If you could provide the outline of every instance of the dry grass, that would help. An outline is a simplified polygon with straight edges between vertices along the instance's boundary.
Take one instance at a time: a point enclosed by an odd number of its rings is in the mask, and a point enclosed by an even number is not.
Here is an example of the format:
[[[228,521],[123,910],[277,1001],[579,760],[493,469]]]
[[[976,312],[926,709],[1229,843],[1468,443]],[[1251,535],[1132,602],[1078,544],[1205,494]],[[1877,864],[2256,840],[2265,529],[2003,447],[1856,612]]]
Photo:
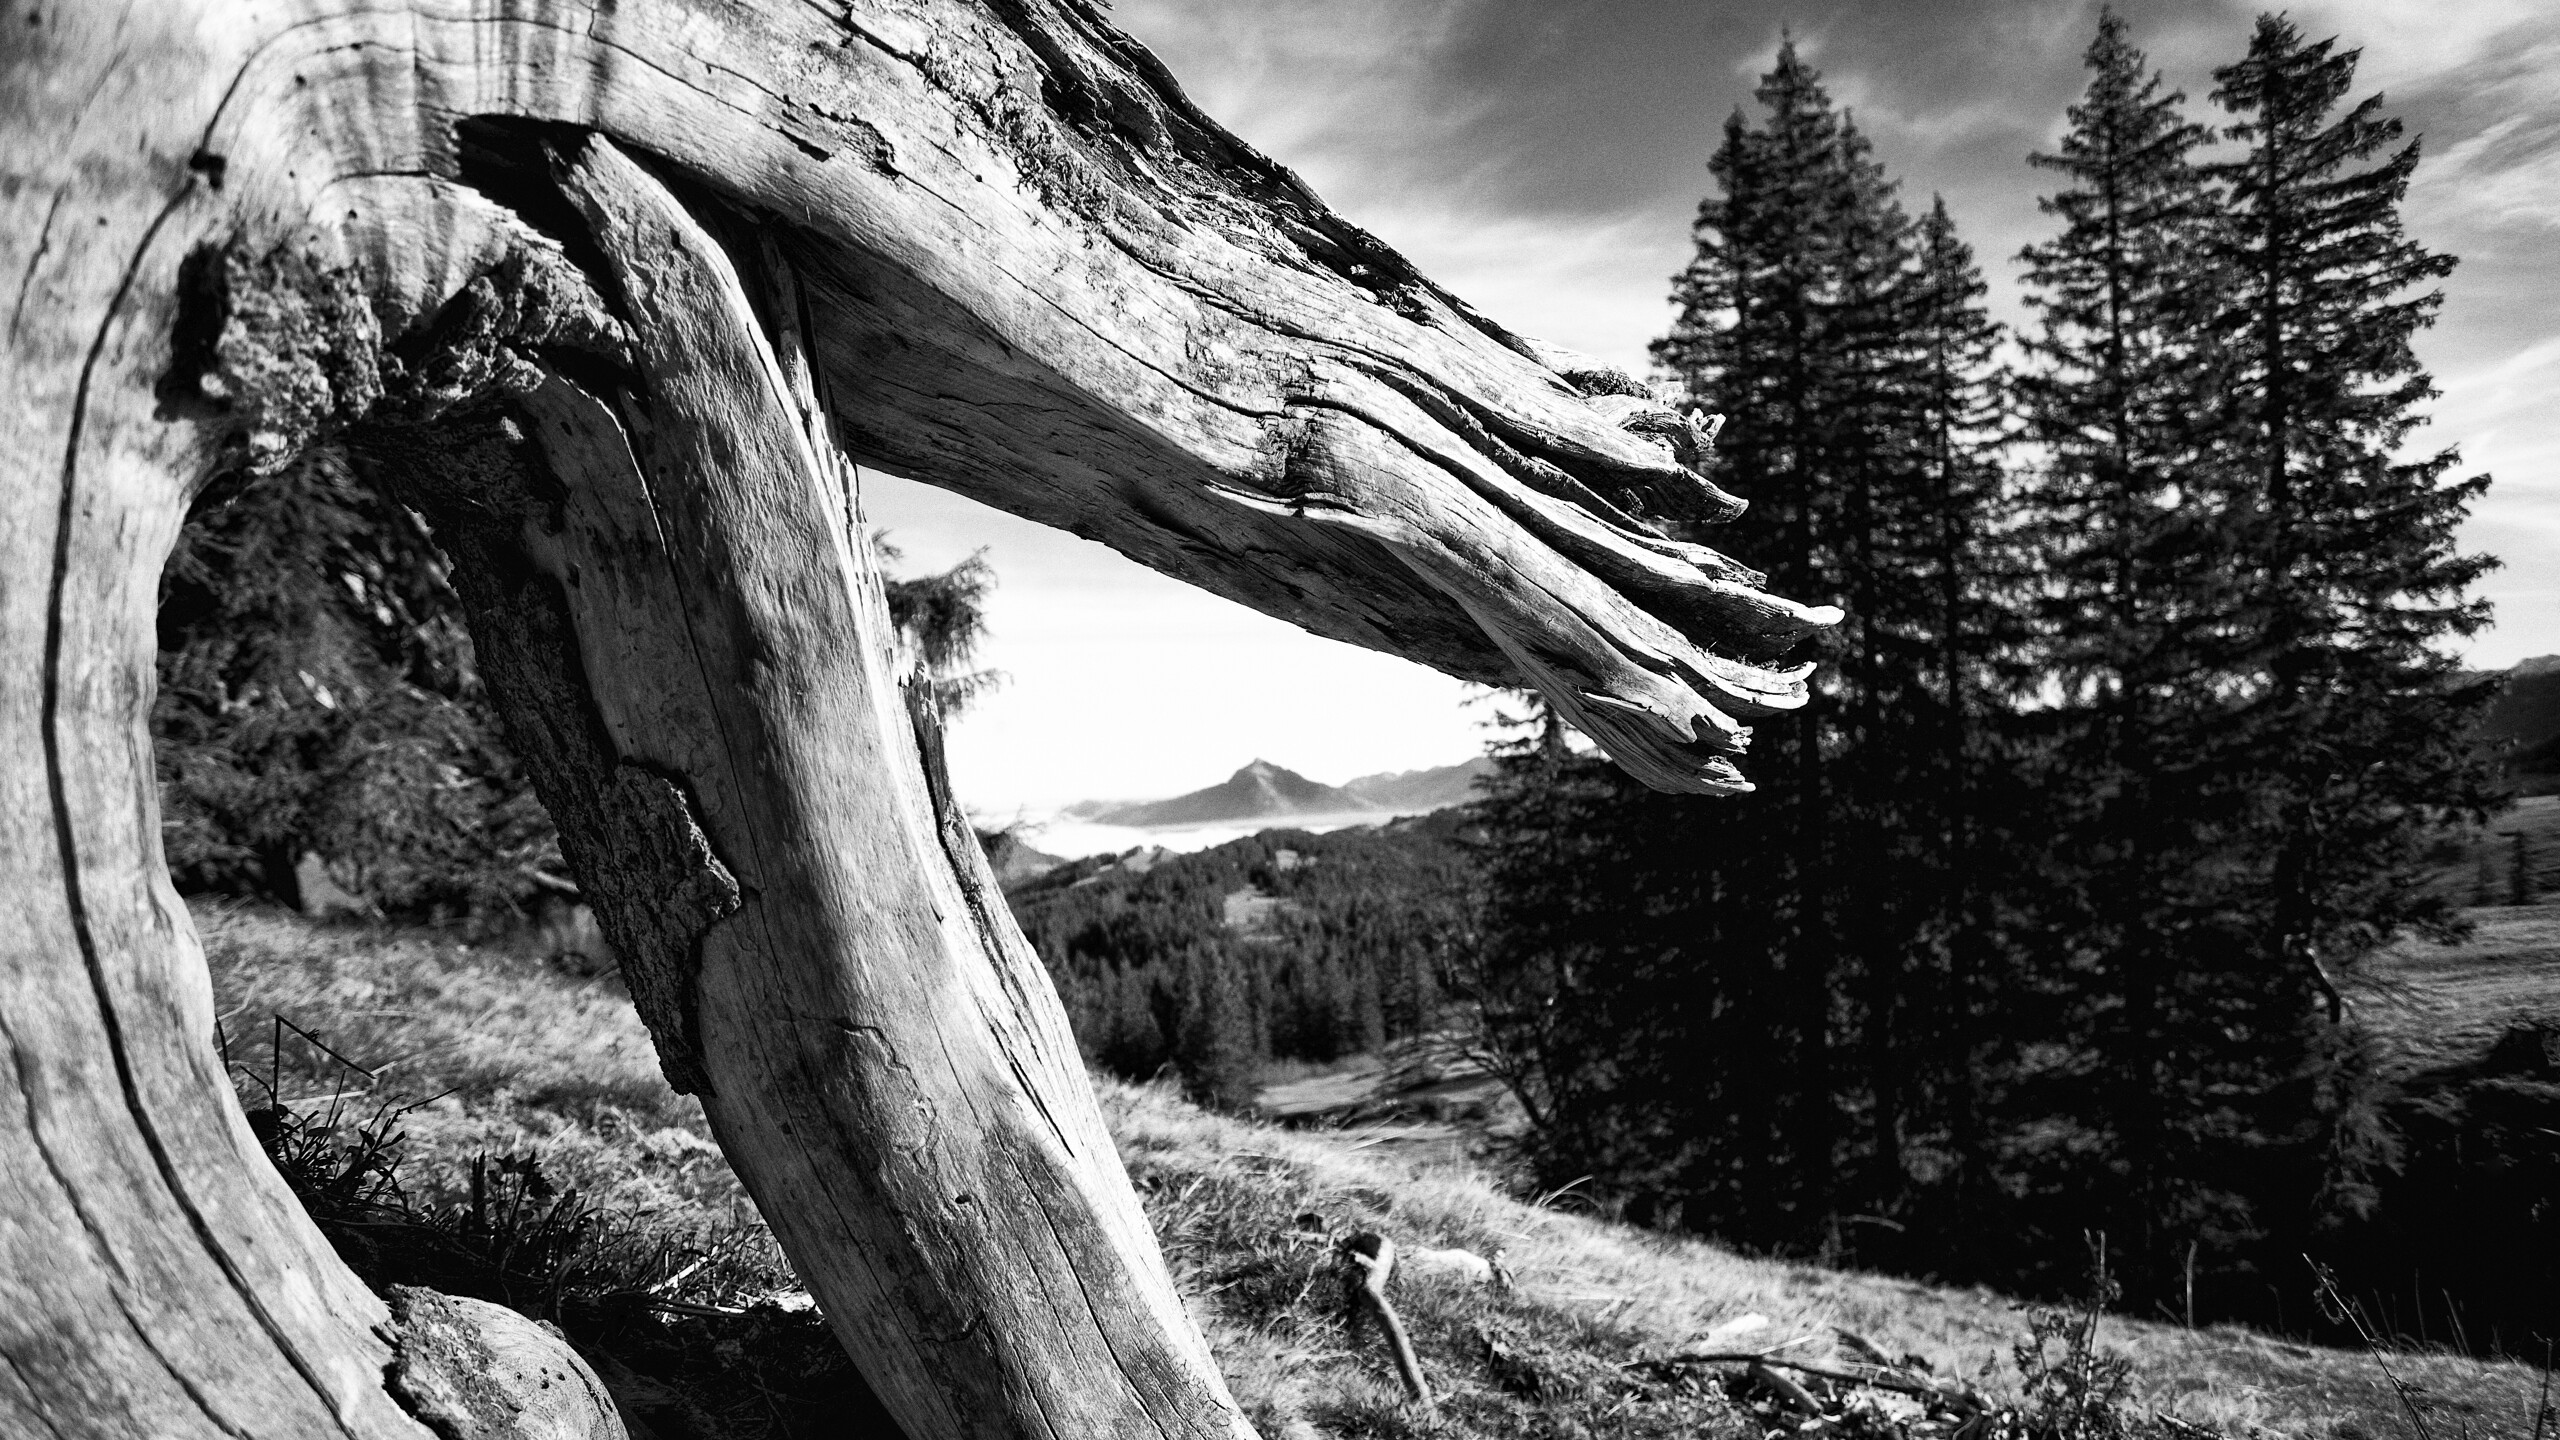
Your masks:
[[[1419,1165],[1311,1132],[1293,1132],[1199,1111],[1166,1090],[1103,1082],[1103,1098],[1126,1160],[1175,1269],[1266,1436],[1766,1436],[1795,1427],[1708,1377],[1655,1383],[1624,1367],[1750,1313],[1768,1321],[1747,1337],[1815,1360],[1842,1327],[1995,1392],[2016,1384],[2007,1354],[2027,1330],[2023,1313],[1998,1295],[1743,1256],[1521,1202],[1464,1167]],[[414,1182],[451,1188],[472,1154],[538,1153],[546,1170],[606,1209],[707,1232],[753,1217],[691,1101],[668,1092],[618,983],[563,975],[524,955],[423,934],[316,928],[293,917],[223,906],[197,910],[235,1057],[265,1074],[270,1015],[282,1013],[379,1075],[370,1094],[438,1099],[406,1117]],[[2220,1328],[2197,1331],[2109,1318],[2101,1340],[2127,1353],[2140,1405],[2213,1428],[2356,1440],[2417,1435],[2371,1358]],[[1404,1408],[1382,1348],[1348,1326],[1324,1242],[1298,1220],[1310,1213],[1325,1232],[1377,1229],[1400,1246],[1501,1251],[1520,1285],[1510,1297],[1449,1279],[1398,1279],[1395,1293],[1445,1407],[1432,1426]],[[2405,1352],[2391,1364],[2430,1399],[2432,1440],[2530,1436],[2539,1372],[2525,1366]],[[288,1099],[324,1099],[346,1073],[290,1036],[279,1069]]]
[[[317,925],[264,907],[198,905],[194,913],[212,969],[219,1021],[234,1063],[256,1098],[273,1064],[284,1100],[306,1109],[327,1104],[343,1087],[353,1092],[341,1110],[354,1119],[382,1100],[414,1106],[400,1120],[412,1159],[404,1174],[432,1200],[456,1189],[469,1156],[535,1153],[554,1179],[579,1188],[591,1204],[615,1214],[666,1217],[704,1225],[753,1219],[753,1208],[712,1141],[698,1103],[667,1089],[650,1042],[616,977],[572,977],[505,946],[474,945],[434,932]],[[309,1031],[375,1078],[355,1076],[288,1030],[275,1056],[275,1015]]]
[[[1829,1351],[1837,1328],[1855,1331],[1893,1355],[1918,1354],[1940,1373],[1982,1380],[1994,1394],[2017,1382],[2008,1355],[2027,1328],[2019,1305],[1993,1293],[1742,1256],[1703,1241],[1679,1240],[1520,1202],[1464,1169],[1403,1167],[1340,1151],[1319,1132],[1284,1132],[1199,1111],[1163,1090],[1104,1082],[1105,1106],[1179,1270],[1200,1291],[1241,1283],[1253,1263],[1281,1263],[1276,1252],[1238,1258],[1236,1234],[1287,1221],[1292,1205],[1414,1245],[1505,1249],[1521,1295],[1507,1306],[1473,1294],[1426,1294],[1419,1304],[1434,1320],[1416,1327],[1427,1363],[1462,1387],[1489,1383],[1458,1324],[1472,1314],[1566,1339],[1580,1352],[1612,1359],[1675,1348],[1724,1322],[1755,1313],[1770,1321],[1752,1340],[1805,1340],[1787,1354],[1814,1359]],[[2366,1355],[2287,1342],[2231,1326],[2196,1330],[2108,1317],[2100,1339],[2132,1361],[2134,1397],[2143,1408],[2218,1429],[2324,1437],[2400,1436],[2412,1433],[2389,1383]],[[2528,1366],[2434,1353],[2399,1353],[2391,1363],[2437,1405],[2429,1420],[2437,1436],[2530,1436],[2540,1373]],[[1293,1324],[1232,1304],[1213,1312],[1228,1334],[1252,1337],[1255,1377],[1277,1372],[1288,1393],[1385,1393],[1393,1378],[1380,1352],[1344,1353],[1319,1326],[1312,1343],[1280,1346]]]

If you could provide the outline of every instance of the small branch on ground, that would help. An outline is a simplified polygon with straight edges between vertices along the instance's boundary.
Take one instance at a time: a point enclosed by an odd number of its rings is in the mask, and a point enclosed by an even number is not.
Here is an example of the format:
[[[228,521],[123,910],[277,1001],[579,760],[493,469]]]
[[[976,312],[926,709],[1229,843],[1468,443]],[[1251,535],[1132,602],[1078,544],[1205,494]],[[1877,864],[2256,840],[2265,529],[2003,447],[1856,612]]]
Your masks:
[[[1820,1419],[1824,1408],[1804,1386],[1780,1373],[1768,1363],[1756,1361],[1750,1365],[1749,1373],[1753,1380],[1808,1418]]]
[[[1629,1362],[1627,1368],[1665,1368],[1695,1364],[1742,1364],[1752,1367],[1756,1379],[1761,1369],[1783,1369],[1849,1386],[1863,1386],[1933,1400],[1962,1413],[1972,1413],[1985,1407],[1979,1396],[1967,1388],[1957,1388],[1912,1375],[1900,1368],[1881,1365],[1851,1369],[1783,1359],[1764,1351],[1692,1352]]]
[[[1393,1242],[1381,1235],[1365,1232],[1346,1237],[1337,1250],[1345,1262],[1345,1286],[1355,1306],[1365,1305],[1379,1321],[1410,1399],[1425,1411],[1436,1413],[1436,1403],[1400,1318],[1385,1293],[1395,1258]]]

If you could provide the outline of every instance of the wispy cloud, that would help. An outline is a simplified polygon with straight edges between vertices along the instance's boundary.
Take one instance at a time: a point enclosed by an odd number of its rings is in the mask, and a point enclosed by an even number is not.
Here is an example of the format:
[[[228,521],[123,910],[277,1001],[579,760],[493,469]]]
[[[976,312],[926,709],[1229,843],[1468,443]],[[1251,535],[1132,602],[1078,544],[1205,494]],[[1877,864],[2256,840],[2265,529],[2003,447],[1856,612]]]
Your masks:
[[[2426,157],[2413,187],[2413,201],[2439,224],[2456,221],[2489,227],[2519,226],[2537,229],[2560,228],[2560,95],[2550,105],[2530,114],[2510,114]],[[2560,67],[2560,46],[2554,46],[2551,63]]]
[[[2412,85],[2431,85],[2515,49],[2520,33],[2547,33],[2553,17],[2545,0],[2456,0],[2452,3],[2415,3],[2411,0],[2296,0],[2272,7],[2261,0],[2230,0],[2232,17],[2245,21],[2268,9],[2283,9],[2305,34],[2315,38],[2335,33],[2364,53],[2358,77],[2365,85],[2389,91]]]
[[[1359,217],[1429,273],[1492,318],[1515,330],[1609,360],[1642,375],[1648,367],[1645,344],[1668,327],[1670,277],[1690,256],[1686,232],[1667,229],[1653,211],[1599,218],[1489,214],[1462,207],[1402,208]]]

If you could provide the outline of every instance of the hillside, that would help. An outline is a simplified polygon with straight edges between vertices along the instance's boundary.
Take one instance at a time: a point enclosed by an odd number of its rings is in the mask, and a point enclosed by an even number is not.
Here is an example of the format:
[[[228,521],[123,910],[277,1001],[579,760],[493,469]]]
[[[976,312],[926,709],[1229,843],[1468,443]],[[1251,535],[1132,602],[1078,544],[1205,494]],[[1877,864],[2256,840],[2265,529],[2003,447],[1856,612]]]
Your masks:
[[[1405,1250],[1452,1247],[1501,1256],[1518,1284],[1507,1296],[1451,1276],[1400,1275],[1392,1289],[1445,1406],[1436,1437],[1697,1436],[1742,1440],[1793,1427],[1727,1366],[1657,1370],[1644,1362],[1713,1341],[1824,1364],[1843,1328],[1895,1355],[1917,1354],[1941,1377],[1979,1379],[1995,1401],[2017,1388],[2007,1351],[2025,1337],[2026,1315],[2002,1296],[1747,1257],[1570,1213],[1569,1195],[1530,1203],[1501,1194],[1476,1173],[1379,1159],[1355,1134],[1285,1131],[1198,1111],[1164,1089],[1103,1082],[1103,1098],[1131,1176],[1228,1374],[1269,1440],[1418,1435],[1375,1343],[1345,1327],[1322,1238],[1358,1227],[1383,1233]],[[895,1440],[798,1295],[689,1100],[666,1090],[638,1022],[610,979],[576,979],[504,950],[463,945],[437,933],[325,929],[270,911],[199,907],[229,1052],[254,1102],[269,1071],[270,1016],[286,1015],[379,1078],[356,1077],[287,1032],[275,1075],[301,1110],[362,1117],[376,1104],[436,1099],[408,1113],[403,1183],[422,1199],[467,1197],[470,1157],[536,1156],[543,1175],[601,1211],[598,1272],[639,1276],[615,1303],[561,1305],[562,1326],[660,1440],[795,1436]],[[2127,1352],[2136,1407],[2237,1433],[2245,1427],[2326,1439],[2404,1433],[2388,1384],[2369,1358],[2224,1328],[2196,1331],[2108,1317],[2100,1339]],[[2446,1434],[2529,1435],[2538,1373],[2523,1366],[2414,1353],[2391,1357]],[[1860,1391],[1854,1435],[1892,1440],[1938,1434],[1883,1392]]]
[[[1086,1055],[1117,1074],[1143,1079],[1173,1060],[1207,1092],[1240,1101],[1263,1062],[1274,1057],[1326,1061],[1430,1028],[1441,1004],[1437,975],[1469,922],[1458,811],[1322,833],[1278,828],[1187,855],[1153,848],[1069,862],[1007,892],[1013,912],[1058,986]]]
[[[2371,984],[2366,993],[2365,1018],[2392,1038],[2394,1062],[2413,1068],[2451,1064],[2480,1055],[2516,1026],[2536,1024],[2560,1034],[2560,904],[2517,907],[2483,907],[2469,911],[2473,933],[2454,945],[2412,939],[2391,947],[2371,969]]]
[[[2544,656],[2526,660],[2506,672],[2504,684],[2482,720],[2477,733],[2483,743],[2506,747],[2509,771],[2521,792],[2528,794],[2550,794],[2560,790],[2560,656]]]
[[[2484,828],[2451,838],[2440,849],[2429,889],[2461,905],[2471,932],[2451,945],[2415,936],[2395,941],[2362,967],[2355,995],[2361,1018],[2385,1038],[2392,1067],[2405,1072],[2461,1064],[2484,1054],[2513,1028],[2538,1024],[2560,1034],[2560,796],[2526,796]],[[2527,904],[2512,904],[2520,880]]]
[[[2525,751],[2560,738],[2560,655],[2529,658],[2506,672],[2506,683],[2480,725],[2480,735],[2489,741],[2511,741]]]
[[[2465,828],[2440,837],[2426,854],[2429,868],[2422,883],[2428,891],[2462,907],[2501,906],[2560,897],[2560,795],[2524,795],[2510,808],[2493,816],[2485,826]]]

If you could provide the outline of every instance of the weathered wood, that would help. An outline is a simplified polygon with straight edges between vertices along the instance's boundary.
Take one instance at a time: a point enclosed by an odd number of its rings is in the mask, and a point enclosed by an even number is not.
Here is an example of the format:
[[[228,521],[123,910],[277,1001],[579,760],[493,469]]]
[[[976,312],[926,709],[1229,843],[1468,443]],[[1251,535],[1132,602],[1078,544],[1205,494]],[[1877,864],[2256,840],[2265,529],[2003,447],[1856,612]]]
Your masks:
[[[1834,615],[1775,598],[1689,532],[1733,507],[1694,475],[1698,429],[1625,378],[1486,323],[1196,112],[1155,62],[1080,3],[858,0],[846,9],[690,0],[158,0],[115,6],[0,2],[0,540],[0,1048],[0,1434],[408,1437],[426,1433],[383,1384],[402,1332],[334,1258],[261,1159],[212,1055],[206,972],[160,861],[147,731],[156,576],[193,492],[218,471],[271,469],[312,444],[343,443],[440,514],[499,693],[675,1079],[695,1089],[795,1259],[915,1436],[1242,1433],[1102,1134],[1054,998],[921,776],[836,447],[1058,525],[1315,630],[1493,681],[1534,683],[1635,773],[1667,788],[1734,789],[1749,718],[1803,701],[1802,675],[1761,664]]]
[[[726,251],[665,188],[600,138],[563,157],[560,176],[634,336],[632,376],[607,400],[556,374],[521,401],[521,441],[485,412],[424,432],[357,427],[355,449],[449,537],[488,677],[611,937],[674,1082],[699,1094],[725,1150],[872,1384],[913,1435],[1237,1435],[1245,1430],[1171,1284],[1078,1070],[1062,1009],[980,872],[974,894],[955,871],[890,661],[894,636],[805,361],[787,272],[756,275],[779,326],[769,337]]]

